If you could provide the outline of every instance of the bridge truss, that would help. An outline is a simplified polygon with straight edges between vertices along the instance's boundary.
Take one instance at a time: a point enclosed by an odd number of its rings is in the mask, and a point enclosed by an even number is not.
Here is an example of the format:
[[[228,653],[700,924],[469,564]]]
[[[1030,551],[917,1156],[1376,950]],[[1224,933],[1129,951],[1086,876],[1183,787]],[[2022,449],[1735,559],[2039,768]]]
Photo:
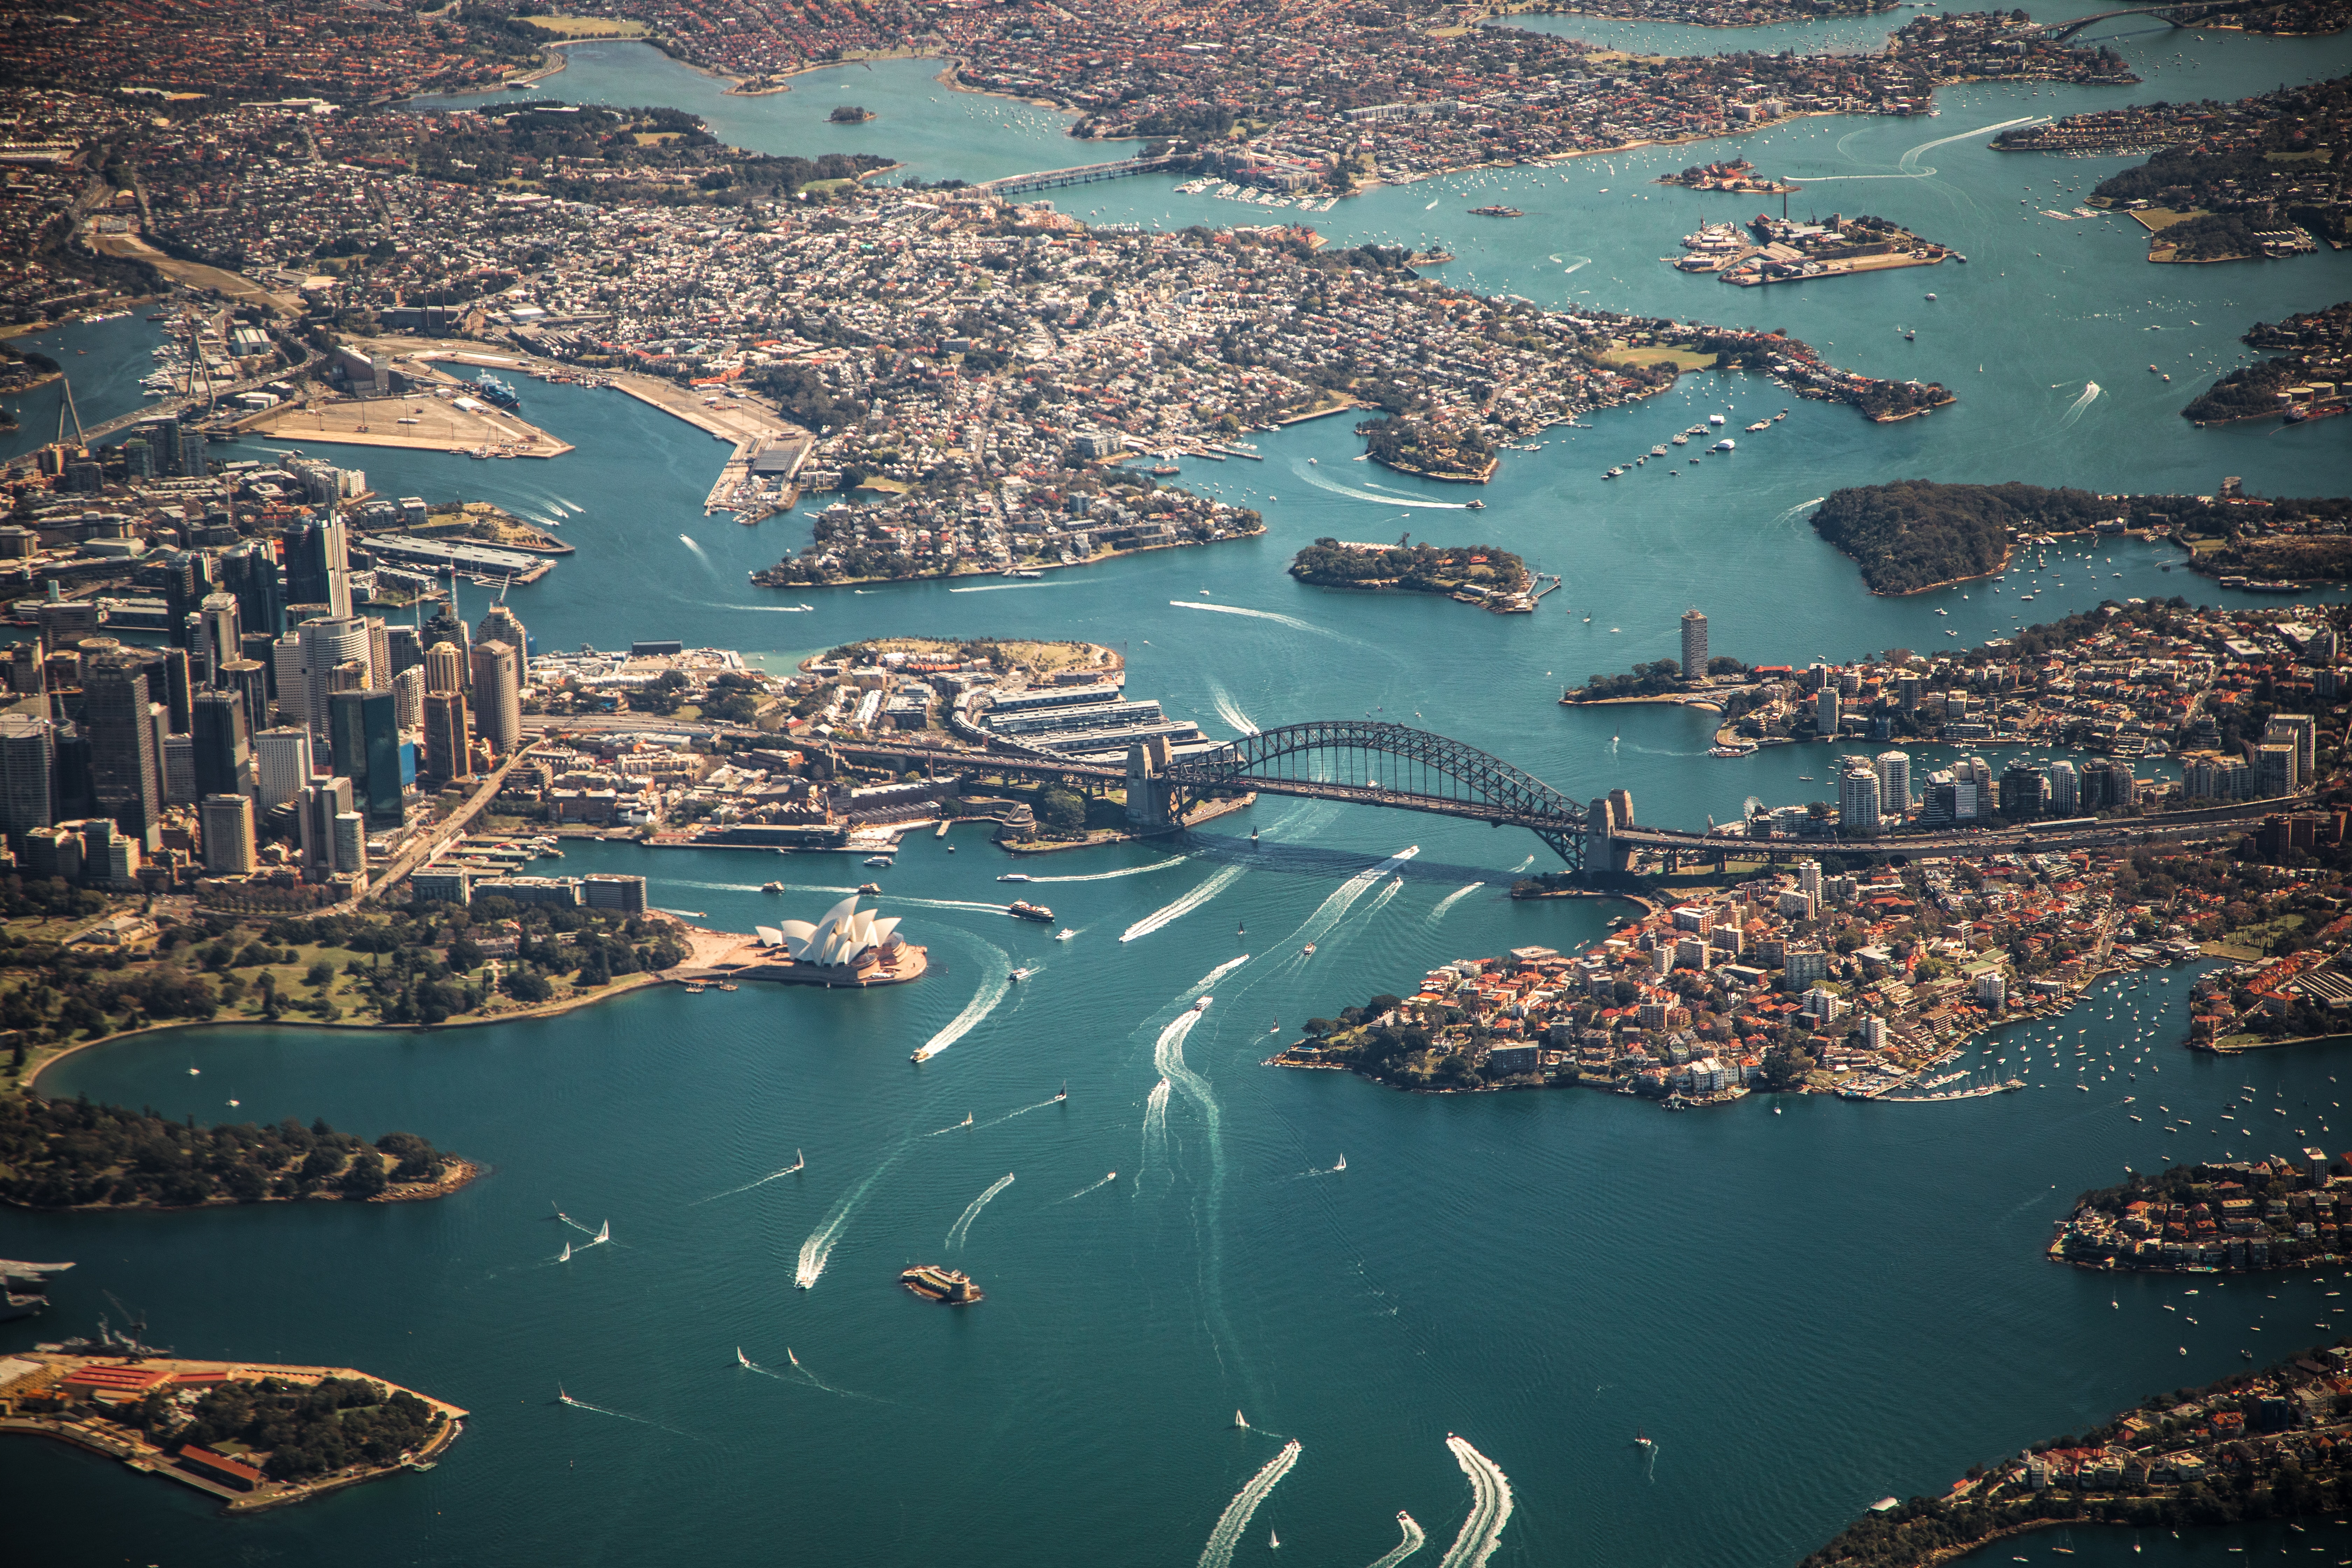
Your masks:
[[[1587,810],[1557,790],[1497,757],[1447,737],[1392,723],[1349,720],[1304,722],[1269,730],[1170,763],[1165,775],[1180,815],[1185,801],[1245,790],[1396,807],[1528,828],[1574,868],[1583,868]]]

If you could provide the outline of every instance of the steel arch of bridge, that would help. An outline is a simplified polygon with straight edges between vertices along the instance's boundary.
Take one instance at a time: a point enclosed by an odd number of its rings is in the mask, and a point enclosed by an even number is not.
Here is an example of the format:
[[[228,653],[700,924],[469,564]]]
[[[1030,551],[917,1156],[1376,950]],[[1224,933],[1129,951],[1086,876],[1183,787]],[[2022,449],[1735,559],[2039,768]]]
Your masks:
[[[1165,774],[1173,791],[1187,797],[1243,788],[1425,811],[1528,828],[1573,868],[1582,868],[1587,811],[1573,800],[1502,759],[1447,737],[1392,723],[1366,721],[1324,721],[1281,726],[1171,763]]]

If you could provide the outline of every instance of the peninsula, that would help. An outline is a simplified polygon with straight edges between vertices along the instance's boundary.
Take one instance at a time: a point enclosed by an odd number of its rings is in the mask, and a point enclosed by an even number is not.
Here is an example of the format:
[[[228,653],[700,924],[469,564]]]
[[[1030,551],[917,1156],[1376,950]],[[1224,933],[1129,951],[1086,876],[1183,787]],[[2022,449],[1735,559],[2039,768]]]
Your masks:
[[[2182,416],[2201,426],[2276,417],[2292,426],[2343,414],[2352,395],[2352,300],[2325,310],[2292,314],[2277,323],[2256,322],[2240,340],[2258,350],[2271,351],[2271,356],[2228,372],[2182,409]]]
[[[2259,1271],[2324,1266],[2340,1262],[2346,1248],[2339,1237],[2338,1194],[2347,1166],[2315,1147],[2299,1156],[2172,1166],[2081,1194],[2047,1249],[2050,1259],[2097,1269],[2166,1272]]]
[[[1398,471],[1445,481],[1484,484],[1492,479],[1500,459],[1485,436],[1466,424],[1440,420],[1388,417],[1358,425],[1356,433],[1365,437],[1370,458]]]
[[[1444,546],[1351,542],[1321,537],[1297,553],[1287,570],[1294,578],[1314,585],[1358,590],[1440,594],[1499,613],[1532,611],[1534,578],[1518,556],[1490,545]]]
[[[252,1513],[302,1501],[406,1468],[429,1469],[460,1434],[467,1410],[348,1368],[198,1360],[105,1345],[98,1354],[49,1345],[0,1357],[0,1432],[46,1436],[121,1461],[135,1471],[164,1477],[222,1500],[229,1514]]]
[[[2352,1434],[2338,1404],[2352,1347],[2340,1340],[2197,1388],[2157,1394],[2089,1431],[2035,1443],[2020,1455],[1974,1467],[1942,1495],[1885,1500],[1801,1563],[1799,1568],[1933,1568],[1990,1542],[2045,1528],[2111,1526],[2153,1531],[2341,1514],[2341,1456]]]
[[[480,1174],[474,1163],[445,1155],[418,1135],[395,1131],[370,1143],[317,1120],[307,1129],[290,1119],[268,1128],[247,1123],[200,1128],[115,1106],[0,1094],[0,1202],[32,1209],[112,1210],[192,1207],[307,1199],[393,1202],[447,1195]]]

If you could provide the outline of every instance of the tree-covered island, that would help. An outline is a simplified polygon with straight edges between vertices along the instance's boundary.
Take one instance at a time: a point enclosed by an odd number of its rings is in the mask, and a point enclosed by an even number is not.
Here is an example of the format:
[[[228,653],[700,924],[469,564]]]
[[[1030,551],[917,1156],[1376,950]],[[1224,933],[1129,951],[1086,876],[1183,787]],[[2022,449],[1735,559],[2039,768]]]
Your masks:
[[[472,1163],[446,1155],[418,1134],[388,1132],[373,1143],[316,1120],[307,1129],[290,1118],[270,1127],[246,1122],[204,1127],[118,1106],[0,1094],[0,1202],[33,1209],[177,1208],[303,1199],[389,1200],[445,1195],[479,1173]]]
[[[1803,1561],[1799,1568],[1930,1568],[2004,1536],[2062,1524],[2156,1530],[2340,1514],[2352,1497],[2352,1394],[2341,1392],[2352,1352],[2340,1340],[2262,1369],[2235,1374],[2199,1388],[2153,1394],[2099,1427],[2035,1444],[2021,1455],[1973,1468],[1944,1495],[1879,1505]]]
[[[1299,552],[1287,570],[1296,579],[1317,586],[1444,595],[1498,612],[1533,607],[1528,596],[1533,579],[1520,557],[1490,545],[1435,546],[1427,543],[1386,545],[1351,542],[1323,537]]]

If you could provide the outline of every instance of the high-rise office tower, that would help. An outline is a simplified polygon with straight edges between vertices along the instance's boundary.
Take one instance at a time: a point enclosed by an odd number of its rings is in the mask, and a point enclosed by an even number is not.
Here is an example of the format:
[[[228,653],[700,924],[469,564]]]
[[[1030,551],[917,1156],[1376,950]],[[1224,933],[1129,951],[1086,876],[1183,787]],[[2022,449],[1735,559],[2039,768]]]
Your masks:
[[[482,643],[496,639],[508,643],[515,649],[518,681],[527,686],[529,664],[527,634],[524,626],[510,609],[501,602],[494,605],[484,614],[478,626],[477,636]],[[1702,617],[1702,651],[1704,647],[1704,617]]]
[[[1889,818],[1899,818],[1908,812],[1911,805],[1910,756],[1900,750],[1892,750],[1877,755],[1874,765],[1880,782],[1880,806],[1883,815]]]
[[[151,679],[151,698],[168,706],[170,732],[185,733],[189,727],[192,695],[196,687],[192,678],[187,649],[183,646],[158,650],[154,656],[160,662],[160,682]]]
[[[335,768],[352,780],[354,808],[362,814],[371,828],[398,827],[403,823],[403,791],[395,694],[387,689],[373,688],[336,693],[330,698],[331,734]]]
[[[187,617],[196,610],[209,587],[206,559],[198,553],[178,549],[166,553],[154,569],[162,574],[168,634],[173,647],[186,647]]]
[[[421,668],[409,668],[400,672],[393,679],[392,689],[394,694],[399,728],[404,731],[413,731],[421,724],[423,717],[424,673]]]
[[[183,805],[195,803],[201,797],[196,784],[194,741],[191,735],[171,733],[158,729],[157,742],[163,761],[163,796],[166,805]]]
[[[1708,659],[1708,619],[1694,606],[1686,609],[1681,618],[1682,672],[1685,679],[1696,679],[1706,675]]]
[[[343,523],[332,517],[290,529],[286,532],[286,591],[288,603],[327,605],[330,617],[341,618],[352,615],[352,605],[347,537]]]
[[[509,755],[520,746],[521,732],[519,677],[515,649],[502,641],[489,641],[477,645],[471,654],[472,691],[477,731],[500,757]]]
[[[247,635],[257,633],[272,637],[284,634],[287,596],[282,571],[276,559],[273,546],[266,542],[255,542],[229,550],[220,561],[222,586],[237,597],[243,626]]]
[[[149,656],[117,650],[93,661],[84,674],[84,721],[89,738],[90,790],[96,806],[149,848],[156,847],[163,798],[162,761],[151,713]]]
[[[423,697],[423,760],[420,773],[436,788],[467,773],[468,719],[467,702],[462,692],[429,692]]]
[[[424,667],[425,689],[429,693],[453,693],[465,691],[468,674],[465,654],[457,644],[445,642],[433,645],[425,651]]]
[[[271,720],[268,667],[252,658],[235,658],[226,662],[220,669],[217,683],[219,689],[235,693],[245,705],[248,736],[270,726]]]
[[[331,826],[336,871],[365,878],[369,869],[364,818],[357,812],[344,812],[334,817]]]
[[[241,605],[235,595],[224,591],[206,595],[198,611],[205,629],[208,666],[214,676],[213,684],[219,684],[218,672],[225,665],[242,657]]]
[[[200,826],[204,860],[206,870],[214,875],[237,875],[250,873],[257,864],[252,800],[239,794],[215,794],[205,796],[200,806]]]
[[[270,657],[278,710],[287,722],[308,724],[308,679],[303,662],[304,652],[299,632],[292,632],[273,641]]]
[[[378,670],[379,680],[392,679],[408,669],[420,668],[424,661],[424,647],[418,629],[414,626],[393,625],[386,627],[386,644],[390,656],[389,671]]]
[[[355,685],[362,689],[373,683],[366,679],[369,640],[365,621],[348,616],[308,621],[295,630],[299,642],[304,696],[302,719],[316,735],[326,735],[329,695],[338,689],[336,668],[356,660],[362,674]],[[284,706],[285,686],[281,679],[280,700]]]
[[[308,729],[297,726],[265,730],[253,736],[257,798],[264,812],[297,799],[310,784],[313,769],[311,738]]]
[[[1841,694],[1835,683],[1825,683],[1815,698],[1815,719],[1817,734],[1826,739],[1835,739],[1841,731]]]
[[[299,796],[301,843],[306,865],[320,872],[336,870],[334,825],[339,816],[352,814],[353,794],[352,781],[346,776],[313,779]]]
[[[2021,758],[2011,763],[2003,771],[1999,785],[1999,816],[2013,822],[2030,820],[2044,815],[2048,795],[2048,776],[2045,770]]]
[[[383,617],[371,616],[364,618],[368,629],[369,644],[368,666],[370,678],[367,684],[389,688],[395,671],[392,664],[392,652],[389,629]]]
[[[0,714],[0,829],[14,835],[50,825],[56,818],[56,728],[49,721],[23,713]]]
[[[191,733],[194,769],[193,795],[198,797],[247,793],[251,786],[247,716],[244,698],[233,691],[216,690],[199,693],[194,702]]]
[[[458,614],[453,598],[451,602],[443,605],[425,623],[421,637],[428,649],[436,645],[446,643],[455,644],[462,655],[469,648],[471,640],[467,626]]]

